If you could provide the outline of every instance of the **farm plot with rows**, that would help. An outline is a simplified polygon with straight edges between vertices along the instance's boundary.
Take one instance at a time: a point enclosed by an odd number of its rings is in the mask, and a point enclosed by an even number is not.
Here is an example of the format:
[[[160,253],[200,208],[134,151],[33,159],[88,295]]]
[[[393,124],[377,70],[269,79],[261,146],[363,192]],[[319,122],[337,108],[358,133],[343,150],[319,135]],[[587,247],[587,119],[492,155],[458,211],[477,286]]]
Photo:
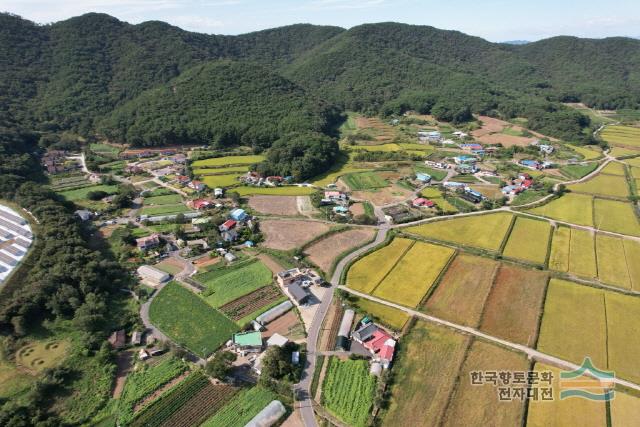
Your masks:
[[[243,427],[256,415],[272,401],[278,398],[274,393],[260,386],[256,386],[249,389],[245,389],[236,394],[230,402],[203,423],[201,427],[218,427],[222,426],[229,427]]]
[[[305,249],[305,253],[308,254],[310,260],[323,271],[329,273],[337,259],[342,254],[363,245],[374,237],[374,230],[362,228],[357,228],[333,234],[313,244]]]
[[[144,407],[136,416],[129,426],[133,427],[159,427],[164,425],[167,420],[206,387],[211,384],[208,378],[200,371],[195,371],[174,387],[164,393],[150,404]]]
[[[566,222],[580,225],[593,226],[593,203],[592,196],[583,194],[568,193],[559,198],[554,200],[544,205],[528,210],[531,213]]]
[[[416,307],[432,287],[455,252],[452,248],[445,247],[421,242],[416,242],[404,255],[373,291],[374,296],[407,306]]]
[[[489,259],[460,253],[449,266],[441,281],[423,306],[426,312],[453,322],[470,326],[478,326],[486,299],[491,289],[499,263]]]
[[[521,217],[517,217],[515,223],[503,252],[504,256],[538,264],[545,264],[548,249],[551,230],[550,224],[546,221]]]
[[[232,301],[269,284],[272,282],[272,273],[264,264],[256,259],[253,259],[248,262],[225,268],[218,268],[211,271],[194,276],[194,279],[203,284],[206,288],[201,295],[211,306],[218,308]]]
[[[620,198],[625,198],[629,195],[627,182],[624,176],[620,176],[604,174],[598,174],[598,175],[584,182],[568,185],[567,188],[573,192],[582,193]]]
[[[353,191],[362,190],[375,189],[385,187],[389,185],[389,182],[381,177],[380,175],[375,172],[360,172],[346,175],[342,177],[343,182]]]
[[[527,269],[503,263],[499,268],[490,292],[485,304],[480,329],[491,335],[524,345],[533,346],[537,340],[539,320],[542,310],[548,278],[548,273],[532,269]]]
[[[420,321],[416,321],[407,334],[402,339],[403,346],[394,363],[395,380],[390,389],[391,396],[388,411],[382,422],[382,426],[402,426],[423,427],[432,426],[435,420],[443,419],[450,395],[454,389],[457,376],[471,339],[463,334],[458,334],[447,328]]]
[[[220,385],[215,385],[210,382],[164,421],[160,426],[167,427],[190,427],[199,425],[218,411],[234,397],[238,389],[232,386],[224,384]]]
[[[220,311],[233,320],[241,324],[246,322],[243,319],[255,317],[273,306],[287,299],[276,286],[265,286],[220,306]]]
[[[456,243],[460,245],[475,247],[488,250],[497,251],[499,250],[512,221],[514,215],[502,212],[483,215],[477,215],[433,222],[421,225],[405,228],[404,227],[403,231],[425,237],[443,241]]]
[[[194,353],[202,357],[209,355],[230,337],[232,333],[237,332],[237,326],[230,320],[212,307],[199,297],[175,282],[171,282],[160,291],[153,301],[150,307],[150,316],[151,322],[176,342],[184,346]]]
[[[595,225],[600,229],[632,236],[640,236],[640,223],[634,211],[633,205],[629,202],[625,202],[595,198],[594,205],[595,212],[594,217]]]
[[[357,261],[349,268],[346,281],[347,286],[361,292],[371,293],[404,254],[415,242],[409,239],[396,238],[386,246],[371,253]]]
[[[455,391],[451,397],[442,426],[466,426],[477,425],[516,426],[521,424],[524,413],[525,403],[517,399],[509,402],[499,400],[498,389],[492,384],[477,386],[470,384],[471,372],[478,371],[528,371],[529,363],[525,355],[496,346],[476,339],[471,345],[468,353],[458,375],[458,382]]]
[[[328,364],[325,377],[322,386],[322,403],[327,410],[353,427],[365,427],[371,413],[376,385],[376,377],[369,373],[369,363],[365,360],[341,360],[332,355],[328,360]]]
[[[540,351],[557,356],[580,364],[585,356],[589,356],[597,367],[607,367],[606,340],[607,328],[604,310],[604,296],[601,290],[557,279],[551,279],[547,292],[539,338],[537,347]]]
[[[554,400],[550,401],[529,401],[526,425],[530,427],[571,426],[596,427],[602,427],[607,425],[606,416],[606,406],[605,402],[578,398],[573,398],[561,400],[559,395],[560,391],[559,384],[560,370],[554,367],[536,362],[535,371],[541,373],[541,372],[552,371],[554,380],[552,384]]]

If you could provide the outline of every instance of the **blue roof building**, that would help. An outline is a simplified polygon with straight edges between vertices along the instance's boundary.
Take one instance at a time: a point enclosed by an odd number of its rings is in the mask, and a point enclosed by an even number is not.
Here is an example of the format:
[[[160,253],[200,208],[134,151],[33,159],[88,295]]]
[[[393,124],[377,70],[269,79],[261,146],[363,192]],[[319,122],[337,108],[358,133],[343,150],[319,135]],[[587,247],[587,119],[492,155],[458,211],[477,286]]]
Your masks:
[[[244,221],[247,217],[245,210],[239,208],[232,211],[231,210],[230,217],[233,219],[237,221]]]
[[[416,179],[423,182],[429,182],[432,178],[429,174],[423,173],[416,173]]]

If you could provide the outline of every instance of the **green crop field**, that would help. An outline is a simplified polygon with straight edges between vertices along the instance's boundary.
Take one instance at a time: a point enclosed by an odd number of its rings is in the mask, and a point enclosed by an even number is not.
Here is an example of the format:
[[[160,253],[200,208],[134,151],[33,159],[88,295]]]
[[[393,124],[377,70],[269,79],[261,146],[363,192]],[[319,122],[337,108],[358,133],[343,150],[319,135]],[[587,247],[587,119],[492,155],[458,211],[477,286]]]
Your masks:
[[[261,261],[256,261],[243,265],[239,268],[222,269],[196,275],[194,278],[205,285],[207,289],[201,294],[207,302],[214,307],[219,307],[233,300],[249,293],[271,283],[272,281],[272,273]]]
[[[601,281],[610,284],[631,290],[631,281],[628,271],[628,264],[633,263],[632,259],[626,260],[625,251],[622,239],[602,234],[596,235],[596,247],[598,271],[598,276]]]
[[[416,242],[397,263],[395,266],[373,291],[373,295],[396,303],[411,307],[416,307],[433,285],[455,252],[452,248],[420,242]]]
[[[551,229],[550,224],[546,221],[539,220],[522,217],[517,217],[513,228],[509,237],[503,253],[504,256],[540,264],[544,264],[546,259]]]
[[[462,245],[476,247],[489,250],[498,251],[507,232],[510,226],[513,215],[509,213],[500,213],[470,216],[434,222],[416,226],[404,228],[403,231],[443,241],[453,242]]]
[[[390,244],[358,260],[349,268],[346,281],[347,286],[361,292],[371,293],[414,242],[409,239],[395,238]]]
[[[200,427],[243,427],[256,415],[272,401],[278,399],[278,396],[269,390],[260,386],[256,386],[249,389],[245,389],[235,395],[231,401],[205,422]]]
[[[293,185],[288,186],[270,187],[263,187],[243,186],[231,189],[236,192],[241,196],[258,195],[278,195],[299,196],[310,195],[317,191],[314,187],[305,187]]]
[[[426,312],[453,322],[475,327],[479,324],[485,302],[493,283],[493,279],[498,267],[498,263],[492,260],[466,254],[459,254],[450,265],[439,284],[423,306]]]
[[[164,205],[152,206],[144,206],[140,211],[140,215],[147,215],[151,216],[156,215],[161,215],[176,214],[183,213],[191,211],[186,205],[182,204],[162,204]]]
[[[466,353],[470,338],[446,328],[421,321],[417,321],[402,339],[402,351],[399,351],[393,367],[394,380],[390,389],[391,395],[388,411],[382,422],[383,426],[398,426],[425,427],[434,425],[434,421],[443,419],[449,398],[455,387],[457,375]]]
[[[604,310],[604,298],[602,290],[597,289],[574,283],[556,279],[551,279],[548,288],[537,349],[543,352],[563,358],[576,363],[582,363],[584,356],[590,356],[597,367],[607,368],[607,357],[606,344],[607,328]]]
[[[351,295],[348,303],[355,306],[361,312],[365,313],[376,322],[378,322],[388,327],[398,331],[402,329],[410,317],[407,313],[398,309],[366,299]]]
[[[90,186],[84,187],[72,190],[60,191],[59,194],[67,200],[72,201],[76,201],[88,198],[87,197],[88,193],[96,191],[102,191],[108,194],[115,194],[117,191],[117,185],[92,185]]]
[[[598,427],[607,426],[606,405],[604,401],[596,401],[580,398],[560,399],[560,389],[559,385],[560,371],[558,368],[546,365],[537,362],[534,368],[536,372],[551,371],[553,374],[553,395],[554,399],[550,401],[539,401],[529,400],[526,424],[529,427],[570,426]]]
[[[601,199],[596,198],[594,201],[595,212],[594,216],[595,226],[600,229],[632,236],[640,236],[640,224],[631,203],[611,200]]]
[[[207,175],[200,177],[200,180],[206,184],[210,188],[223,187],[227,187],[236,185],[240,184],[239,178],[244,174],[239,174],[234,174]]]
[[[544,205],[528,210],[531,213],[574,224],[589,226],[593,226],[593,203],[592,196],[581,194],[568,193],[559,198],[552,201]]]
[[[192,167],[196,169],[199,168],[205,168],[220,167],[234,165],[248,165],[258,163],[264,160],[266,158],[261,155],[246,155],[244,156],[229,156],[199,160],[193,162]]]
[[[180,195],[173,193],[171,194],[161,195],[157,196],[145,197],[144,200],[144,205],[147,206],[160,205],[179,204],[183,201]]]
[[[242,172],[246,172],[249,170],[248,166],[229,166],[227,167],[205,168],[194,168],[192,171],[194,175],[215,175],[235,173]]]
[[[381,188],[389,186],[389,182],[381,177],[381,176],[374,172],[362,172],[358,173],[347,174],[341,178],[349,188],[354,191]]]
[[[592,163],[580,164],[576,164],[563,166],[558,170],[566,176],[571,179],[578,179],[583,177],[594,171],[598,166],[598,162],[590,162]]]
[[[613,197],[624,198],[629,195],[627,181],[623,176],[601,174],[598,175],[584,182],[567,186],[568,189],[575,192],[588,194],[608,196]]]
[[[446,213],[457,213],[459,210],[445,199],[442,193],[438,188],[432,187],[428,187],[420,191],[420,196],[428,199],[434,202],[438,206]]]
[[[365,360],[347,360],[343,361],[332,355],[328,360],[327,370],[322,386],[322,403],[327,410],[353,427],[365,427],[370,416],[376,384],[376,377],[369,373],[369,363]]]
[[[153,366],[143,365],[143,368],[135,371],[128,375],[121,395],[118,401],[117,415],[119,424],[127,425],[133,419],[135,406],[145,398],[162,386],[178,376],[187,369],[186,363],[179,359],[171,357],[167,357],[159,363]]]
[[[230,320],[209,305],[199,297],[175,282],[171,282],[160,291],[153,301],[150,308],[150,318],[153,324],[178,343],[184,346],[194,353],[202,357],[209,355],[236,332],[237,326]]]
[[[429,168],[421,164],[417,164],[413,167],[415,172],[420,172],[429,174],[434,180],[439,181],[443,180],[447,175],[447,170]]]

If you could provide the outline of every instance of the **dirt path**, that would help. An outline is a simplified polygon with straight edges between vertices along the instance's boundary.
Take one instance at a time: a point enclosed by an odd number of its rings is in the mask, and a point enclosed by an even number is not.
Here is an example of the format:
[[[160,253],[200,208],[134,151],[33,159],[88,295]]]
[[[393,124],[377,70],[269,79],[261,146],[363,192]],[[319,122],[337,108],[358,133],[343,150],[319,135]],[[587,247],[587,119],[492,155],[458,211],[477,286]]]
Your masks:
[[[266,254],[262,253],[257,256],[257,258],[261,261],[271,270],[274,275],[278,274],[280,272],[285,270],[285,268],[283,267],[276,261],[273,258]]]
[[[167,383],[158,389],[153,393],[149,395],[142,400],[137,404],[135,405],[134,409],[134,413],[138,411],[148,403],[153,401],[167,390],[171,388],[180,382],[190,374],[190,371],[187,371],[182,374]]]
[[[118,354],[117,361],[116,360],[117,368],[116,379],[113,390],[112,395],[113,398],[118,398],[121,396],[127,376],[130,371],[132,367],[133,351],[125,351]]]

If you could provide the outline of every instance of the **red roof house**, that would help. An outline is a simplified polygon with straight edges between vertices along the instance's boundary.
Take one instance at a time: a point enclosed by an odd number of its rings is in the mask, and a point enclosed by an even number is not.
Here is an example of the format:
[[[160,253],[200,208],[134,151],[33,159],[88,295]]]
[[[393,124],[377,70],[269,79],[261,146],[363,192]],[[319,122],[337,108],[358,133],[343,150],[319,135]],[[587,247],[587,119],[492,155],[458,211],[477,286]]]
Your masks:
[[[205,209],[211,206],[211,202],[207,200],[203,199],[197,199],[192,202],[192,204],[193,208],[198,210],[203,209]]]
[[[412,203],[414,207],[427,207],[431,208],[435,206],[435,204],[433,201],[423,198],[415,198]]]
[[[228,231],[232,229],[236,226],[237,222],[235,220],[229,219],[222,224],[220,225],[219,230],[222,231]]]

